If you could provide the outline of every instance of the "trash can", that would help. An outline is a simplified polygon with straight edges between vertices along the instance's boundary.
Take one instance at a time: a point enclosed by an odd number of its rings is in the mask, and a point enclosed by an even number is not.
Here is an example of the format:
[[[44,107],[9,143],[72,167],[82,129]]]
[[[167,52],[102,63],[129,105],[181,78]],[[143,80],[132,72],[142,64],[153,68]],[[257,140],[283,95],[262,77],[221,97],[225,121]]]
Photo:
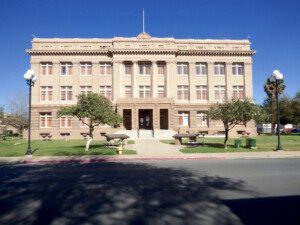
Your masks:
[[[256,139],[250,139],[250,143],[249,144],[251,149],[256,149],[257,145],[256,147]]]
[[[235,148],[241,148],[241,143],[243,142],[239,139],[235,139]]]

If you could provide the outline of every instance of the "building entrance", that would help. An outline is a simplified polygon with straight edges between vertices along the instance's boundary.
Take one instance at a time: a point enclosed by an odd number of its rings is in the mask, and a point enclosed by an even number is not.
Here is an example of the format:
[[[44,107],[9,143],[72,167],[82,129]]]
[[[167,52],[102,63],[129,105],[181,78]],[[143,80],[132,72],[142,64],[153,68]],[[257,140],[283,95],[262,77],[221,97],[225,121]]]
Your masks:
[[[148,129],[148,130],[153,128],[153,113],[152,109],[148,110],[150,109],[140,109],[139,112],[139,129]]]
[[[168,109],[160,109],[160,129],[168,129]]]
[[[132,116],[131,116],[132,114],[131,109],[124,109],[123,112],[123,126],[124,126],[126,130],[131,130],[132,128]]]

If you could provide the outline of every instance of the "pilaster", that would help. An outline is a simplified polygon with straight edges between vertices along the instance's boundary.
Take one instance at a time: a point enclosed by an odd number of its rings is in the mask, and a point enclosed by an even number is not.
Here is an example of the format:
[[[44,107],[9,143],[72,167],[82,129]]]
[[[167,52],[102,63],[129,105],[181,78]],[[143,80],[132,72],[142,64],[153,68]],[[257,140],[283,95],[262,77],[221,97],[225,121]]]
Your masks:
[[[158,75],[157,67],[157,63],[156,61],[152,61],[152,66],[151,81],[151,89],[152,97],[155,98],[156,98],[158,93],[157,92],[157,73]]]
[[[195,62],[190,62],[189,65],[189,98],[190,102],[192,102],[196,100],[196,79],[195,75],[196,73]]]
[[[215,102],[214,95],[214,84],[213,80],[214,70],[214,63],[212,62],[208,62],[207,65],[207,75],[208,97],[208,101],[209,103],[213,103]]]
[[[138,98],[138,85],[137,81],[138,71],[138,61],[133,61],[132,64],[133,62],[132,75],[132,94],[133,98]]]
[[[225,74],[226,88],[226,100],[230,101],[232,99],[233,95],[233,85],[232,68],[232,64],[231,62],[227,62],[225,66],[225,72],[226,70]]]

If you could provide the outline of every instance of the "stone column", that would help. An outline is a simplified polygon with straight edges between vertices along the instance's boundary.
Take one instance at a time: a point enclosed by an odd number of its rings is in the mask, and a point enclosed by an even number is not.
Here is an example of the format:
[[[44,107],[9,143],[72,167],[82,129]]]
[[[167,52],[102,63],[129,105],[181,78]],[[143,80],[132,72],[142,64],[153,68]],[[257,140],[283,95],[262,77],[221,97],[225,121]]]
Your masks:
[[[75,103],[77,102],[77,100],[76,96],[80,94],[80,62],[78,61],[73,61],[72,64],[73,64],[72,75],[72,102]]]
[[[215,102],[214,95],[214,84],[213,80],[214,70],[214,63],[212,62],[208,62],[207,65],[208,69],[207,67],[207,77],[208,93],[208,101],[209,103],[213,103]]]
[[[92,61],[92,92],[95,93],[99,93],[99,89],[100,83],[99,81],[100,67],[99,61]]]
[[[226,70],[225,74],[226,78],[225,76],[226,86],[226,100],[230,101],[232,99],[233,95],[233,87],[232,70],[232,62],[227,62],[225,66],[225,70]]]
[[[114,62],[113,60],[113,65],[112,82],[112,102],[114,102],[115,103],[119,95],[120,91],[120,65],[122,61],[116,60]]]
[[[132,94],[133,98],[138,98],[138,85],[137,81],[138,73],[138,61],[133,61],[132,64],[133,62],[132,75],[132,80],[131,85],[132,83]]]
[[[189,101],[192,102],[196,100],[196,76],[195,78],[196,71],[195,66],[195,62],[190,62],[189,65]]]
[[[177,99],[177,95],[176,78],[177,73],[176,68],[176,61],[172,61],[172,60],[167,62],[167,66],[166,81],[166,89],[167,97],[172,97],[176,100]]]
[[[153,98],[157,98],[157,73],[158,75],[157,67],[157,63],[156,61],[152,61],[152,66],[151,81],[151,94]]]
[[[252,69],[252,62],[245,62],[244,65],[244,97],[246,98],[250,98],[253,102],[253,92]]]
[[[53,79],[53,85],[54,83],[52,90],[53,91],[52,94],[53,103],[59,104],[60,102],[60,88],[61,84],[60,82],[61,78],[60,71],[60,62],[58,61],[53,61]]]

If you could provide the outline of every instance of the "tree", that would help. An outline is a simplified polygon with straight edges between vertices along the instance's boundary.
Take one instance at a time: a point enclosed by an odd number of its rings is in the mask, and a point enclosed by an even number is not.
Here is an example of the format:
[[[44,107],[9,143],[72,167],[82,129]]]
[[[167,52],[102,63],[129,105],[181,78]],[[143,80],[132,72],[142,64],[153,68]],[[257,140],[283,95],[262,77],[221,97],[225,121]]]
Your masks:
[[[285,95],[279,99],[279,110],[280,120],[280,124],[285,125],[290,123],[293,124],[294,122],[294,110],[293,103],[291,98]]]
[[[295,97],[292,100],[292,106],[294,114],[293,115],[293,124],[297,126],[300,124],[300,91],[298,92],[297,92]]]
[[[232,99],[231,101],[223,103],[217,103],[211,106],[209,110],[207,115],[209,119],[216,120],[222,120],[223,124],[224,124],[225,132],[224,149],[227,149],[227,144],[229,131],[238,124],[242,122],[246,123],[253,119],[260,123],[266,119],[266,114],[262,108],[258,105],[253,104],[247,98],[246,100]]]
[[[18,130],[18,134],[22,136],[24,129],[28,127],[28,96],[27,92],[19,91],[7,96],[8,108],[9,113],[11,114],[7,116],[6,121],[5,120],[6,125],[10,125],[14,127]]]
[[[265,85],[264,83],[264,90],[268,97],[266,106],[269,106],[266,108],[265,106],[265,108],[270,114],[270,120],[272,124],[272,132],[274,135],[275,131],[276,118],[275,114],[276,114],[275,106],[276,108],[275,96],[276,98],[276,85],[275,83],[270,81],[269,78],[266,81]],[[282,94],[284,90],[286,87],[287,86],[283,84],[284,82],[284,80],[279,80],[278,83],[278,90],[279,94]]]
[[[93,139],[93,133],[95,126],[99,126],[101,124],[107,124],[113,126],[119,125],[123,121],[122,117],[113,110],[110,100],[103,96],[98,96],[100,95],[94,93],[90,93],[86,95],[82,94],[78,96],[78,102],[76,105],[68,107],[64,107],[57,112],[58,117],[69,115],[71,116],[75,116],[81,121],[89,127],[88,139],[85,150],[88,151],[90,143]],[[84,119],[88,117],[88,122]]]

